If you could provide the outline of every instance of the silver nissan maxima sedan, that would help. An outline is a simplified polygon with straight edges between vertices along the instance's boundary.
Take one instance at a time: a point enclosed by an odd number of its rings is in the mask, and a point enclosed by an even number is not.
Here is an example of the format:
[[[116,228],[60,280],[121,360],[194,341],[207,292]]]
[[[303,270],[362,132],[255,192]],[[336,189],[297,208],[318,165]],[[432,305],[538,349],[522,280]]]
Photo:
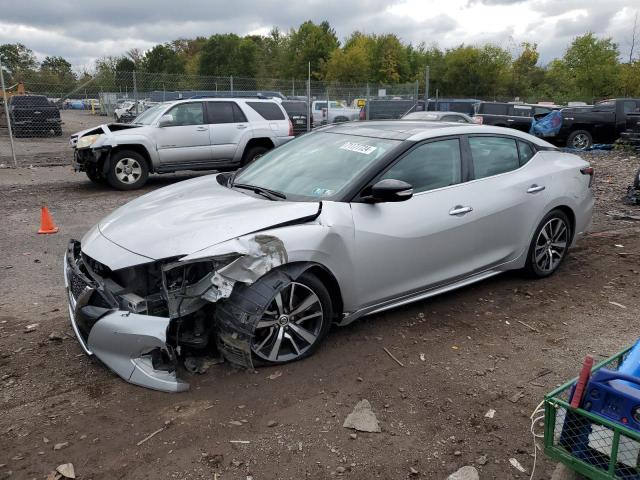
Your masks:
[[[247,367],[285,363],[309,356],[317,349],[333,324],[344,325],[365,316],[436,295],[516,268],[540,279],[556,272],[571,246],[590,223],[594,201],[592,192],[593,170],[581,157],[560,151],[542,139],[511,129],[485,126],[401,121],[378,121],[331,125],[300,137],[260,157],[236,173],[224,173],[191,179],[151,192],[119,208],[98,223],[80,241],[70,240],[63,265],[72,325],[85,352],[93,354],[124,379],[132,383],[164,391],[187,390],[179,359],[218,352],[228,361]]]

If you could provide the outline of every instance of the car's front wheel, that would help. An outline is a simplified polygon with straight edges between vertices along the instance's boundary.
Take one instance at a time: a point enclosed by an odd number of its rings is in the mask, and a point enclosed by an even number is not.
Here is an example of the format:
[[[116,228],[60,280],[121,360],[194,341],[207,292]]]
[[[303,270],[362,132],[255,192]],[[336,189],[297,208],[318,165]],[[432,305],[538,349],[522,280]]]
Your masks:
[[[305,273],[288,283],[281,284],[277,289],[275,295],[262,311],[260,319],[256,325],[251,345],[251,350],[256,364],[266,365],[283,364],[304,358],[312,354],[318,347],[329,331],[333,315],[332,303],[327,289],[317,277],[309,273]]]
[[[542,278],[547,277],[555,273],[566,256],[572,237],[571,224],[566,214],[561,210],[553,210],[543,218],[535,232],[529,248],[527,262],[525,267],[528,273],[537,278]]]
[[[148,178],[149,172],[146,160],[137,152],[130,150],[122,150],[112,154],[107,175],[107,181],[111,187],[121,190],[131,190],[141,188],[146,182]]]

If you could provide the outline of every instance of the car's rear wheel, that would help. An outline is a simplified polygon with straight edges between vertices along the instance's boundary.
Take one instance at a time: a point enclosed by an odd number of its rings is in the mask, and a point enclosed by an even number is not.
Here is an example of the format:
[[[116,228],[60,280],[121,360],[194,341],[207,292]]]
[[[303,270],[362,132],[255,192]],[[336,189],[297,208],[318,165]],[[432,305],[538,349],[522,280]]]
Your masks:
[[[588,131],[584,130],[577,130],[572,132],[567,139],[567,147],[572,148],[579,150],[585,150],[593,145],[593,141],[592,136]]]
[[[261,317],[256,325],[251,345],[254,363],[266,365],[282,364],[302,359],[315,352],[329,331],[333,316],[332,303],[327,289],[318,278],[309,273],[304,273],[293,281],[281,284],[276,291],[276,294],[262,311]]]
[[[140,188],[146,183],[149,173],[146,160],[137,152],[130,150],[124,150],[114,153],[111,157],[107,177],[108,185],[120,190],[131,190]]]
[[[572,237],[571,224],[566,214],[561,210],[553,210],[543,218],[535,232],[531,242],[527,258],[526,269],[528,273],[537,278],[545,278],[555,273],[566,256]]]
[[[257,145],[249,148],[245,151],[242,160],[242,167],[250,163],[267,152],[270,149],[261,145]]]

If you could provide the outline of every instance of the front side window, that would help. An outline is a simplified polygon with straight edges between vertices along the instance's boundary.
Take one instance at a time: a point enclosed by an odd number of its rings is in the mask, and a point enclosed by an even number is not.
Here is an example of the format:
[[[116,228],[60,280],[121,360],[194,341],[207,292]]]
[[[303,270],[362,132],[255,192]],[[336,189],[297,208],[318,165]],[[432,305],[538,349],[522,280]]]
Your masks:
[[[455,139],[446,140],[436,141],[418,146],[412,150],[387,171],[381,178],[401,180],[411,184],[415,193],[431,190],[461,183],[461,160],[459,140]]]
[[[170,126],[177,126],[200,125],[205,124],[204,118],[203,105],[201,102],[196,102],[192,103],[184,103],[175,106],[166,113],[172,115],[173,119]]]
[[[323,132],[318,132],[302,136],[266,153],[252,162],[237,174],[233,184],[249,184],[285,193],[288,200],[305,200],[334,199],[349,186],[369,167],[381,157],[399,144],[400,140],[396,140]]]
[[[517,169],[520,165],[517,145],[515,139],[503,137],[482,136],[480,137],[469,137],[469,144],[472,156],[475,178],[479,179],[503,173]]]

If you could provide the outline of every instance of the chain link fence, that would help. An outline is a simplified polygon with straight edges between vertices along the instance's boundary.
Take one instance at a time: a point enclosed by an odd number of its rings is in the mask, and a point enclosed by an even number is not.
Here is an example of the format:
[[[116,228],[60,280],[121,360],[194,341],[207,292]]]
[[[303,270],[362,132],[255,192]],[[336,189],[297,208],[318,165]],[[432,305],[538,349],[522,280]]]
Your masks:
[[[289,111],[297,134],[327,123],[362,119],[397,118],[410,109],[422,98],[418,83],[388,85],[366,84],[357,85],[319,82],[302,79],[272,79],[163,74],[143,72],[109,72],[67,83],[42,83],[25,78],[23,82],[13,85],[0,84],[0,166],[15,166],[70,164],[72,151],[68,144],[69,136],[76,132],[114,121],[131,122],[136,116],[152,106],[162,102],[201,97],[244,97],[253,96],[278,99],[305,115],[296,116]],[[308,111],[312,115],[306,120]]]

